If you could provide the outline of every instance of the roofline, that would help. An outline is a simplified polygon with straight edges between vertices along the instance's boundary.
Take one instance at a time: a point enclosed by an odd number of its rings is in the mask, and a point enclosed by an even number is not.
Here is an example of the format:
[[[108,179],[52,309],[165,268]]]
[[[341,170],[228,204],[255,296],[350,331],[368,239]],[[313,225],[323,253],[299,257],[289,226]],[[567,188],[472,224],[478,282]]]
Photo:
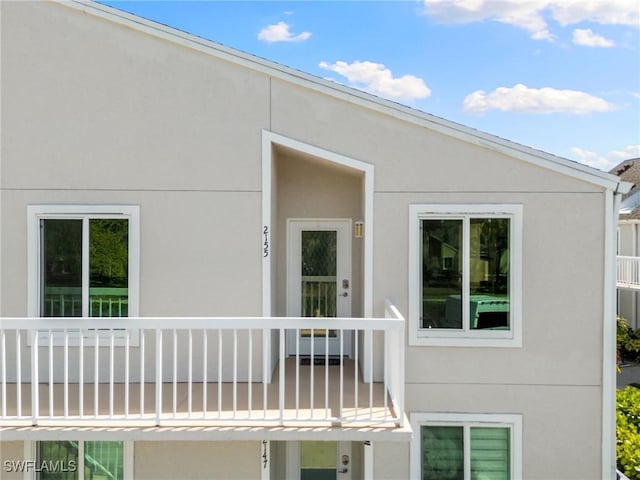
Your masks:
[[[148,34],[171,42],[300,86],[382,113],[491,150],[514,157],[526,162],[623,194],[629,191],[632,185],[621,181],[619,177],[573,161],[507,140],[376,96],[264,59],[132,14],[88,0],[50,0],[54,2]]]

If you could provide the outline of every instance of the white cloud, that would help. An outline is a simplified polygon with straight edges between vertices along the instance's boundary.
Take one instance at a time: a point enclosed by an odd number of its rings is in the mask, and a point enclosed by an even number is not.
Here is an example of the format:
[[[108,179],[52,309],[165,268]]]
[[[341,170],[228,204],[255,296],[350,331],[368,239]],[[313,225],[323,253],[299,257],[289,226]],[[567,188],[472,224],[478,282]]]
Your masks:
[[[343,61],[338,61],[332,64],[323,61],[319,64],[321,68],[335,72],[345,77],[350,85],[380,96],[392,99],[411,100],[429,97],[432,93],[422,79],[412,75],[405,75],[401,77],[393,77],[392,71],[382,64],[366,61],[355,61],[349,64]]]
[[[640,145],[629,145],[620,149],[612,150],[603,155],[577,147],[571,148],[571,152],[575,160],[579,162],[599,169],[605,171],[609,171],[622,161],[634,158],[640,158]]]
[[[636,26],[640,25],[640,13],[637,0],[473,0],[424,0],[426,14],[438,21],[445,23],[468,23],[486,20],[492,20],[516,26],[530,32],[532,38],[550,40],[554,39],[544,15],[548,15],[563,26],[572,25],[586,21],[601,24]]]
[[[592,47],[600,47],[607,48],[615,46],[615,43],[611,40],[604,37],[596,34],[590,29],[575,29],[573,32],[573,43],[577,45]]]
[[[631,95],[636,98],[639,99],[640,99],[640,92],[632,92]]]
[[[310,38],[312,34],[309,32],[305,32],[295,35],[290,32],[291,26],[285,22],[279,22],[276,24],[269,25],[261,30],[258,35],[258,39],[264,41],[271,43],[278,42],[297,42],[306,40]]]
[[[562,90],[549,87],[537,89],[528,87],[522,84],[518,84],[513,87],[500,87],[489,93],[479,90],[468,95],[464,101],[464,111],[471,113],[482,114],[489,110],[497,110],[524,113],[542,114],[555,113],[586,114],[593,112],[602,112],[616,109],[614,105],[602,99],[580,91],[572,90]]]

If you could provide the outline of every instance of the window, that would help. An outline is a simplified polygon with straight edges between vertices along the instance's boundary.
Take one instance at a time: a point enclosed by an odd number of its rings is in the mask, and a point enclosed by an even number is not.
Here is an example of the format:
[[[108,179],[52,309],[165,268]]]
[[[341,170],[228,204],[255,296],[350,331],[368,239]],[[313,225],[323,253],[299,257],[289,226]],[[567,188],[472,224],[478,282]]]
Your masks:
[[[411,416],[415,435],[411,449],[411,462],[412,478],[419,478],[423,480],[470,480],[477,479],[510,480],[521,478],[521,453],[522,419],[519,415],[480,414],[437,414],[415,413]]]
[[[138,207],[128,206],[65,206],[32,206],[28,207],[29,221],[29,316],[54,317],[122,317],[138,315],[137,295],[138,291]]]
[[[57,440],[53,441],[39,441],[34,444],[35,449],[34,454],[36,459],[33,470],[35,480],[77,480],[100,479],[119,480],[132,477],[132,465],[127,462],[132,460],[132,443],[117,441],[78,441]]]
[[[409,295],[410,341],[411,345],[488,346],[520,346],[521,253],[522,209],[521,205],[410,205],[410,280]]]

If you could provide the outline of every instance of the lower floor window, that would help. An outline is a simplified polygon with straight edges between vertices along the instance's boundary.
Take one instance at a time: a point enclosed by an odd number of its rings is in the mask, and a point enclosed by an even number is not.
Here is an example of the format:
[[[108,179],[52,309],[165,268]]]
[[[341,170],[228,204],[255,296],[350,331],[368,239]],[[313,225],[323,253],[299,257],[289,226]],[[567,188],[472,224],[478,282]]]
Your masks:
[[[510,429],[505,427],[445,426],[423,426],[421,430],[423,457],[423,480],[464,480],[468,478],[475,479],[507,480],[511,478],[510,453]]]
[[[37,479],[42,480],[122,480],[124,476],[124,447],[123,442],[113,441],[40,441],[37,445]]]
[[[441,414],[415,413],[411,416],[413,429],[417,434],[412,446],[412,476],[424,480],[509,480],[521,478],[521,415],[480,414]]]

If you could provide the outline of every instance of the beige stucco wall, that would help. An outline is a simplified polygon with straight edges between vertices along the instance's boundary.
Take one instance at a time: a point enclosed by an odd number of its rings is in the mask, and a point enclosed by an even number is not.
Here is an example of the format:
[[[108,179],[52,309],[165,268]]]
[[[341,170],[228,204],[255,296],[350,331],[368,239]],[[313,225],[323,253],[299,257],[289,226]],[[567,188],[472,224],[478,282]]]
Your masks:
[[[510,157],[476,141],[469,142],[386,115],[96,18],[56,4],[2,2],[2,162],[1,315],[25,316],[27,276],[26,206],[39,203],[128,204],[140,205],[140,315],[260,315],[262,311],[262,129],[266,129],[371,164],[375,171],[373,273],[374,315],[382,316],[384,297],[392,297],[403,314],[408,313],[408,204],[413,203],[515,203],[523,205],[523,331],[521,348],[406,348],[406,412],[487,412],[522,413],[524,420],[524,478],[596,478],[600,469],[605,194],[601,187]],[[362,180],[359,175],[280,152],[275,158],[271,243],[278,268],[284,264],[284,220],[289,216],[345,216],[355,219],[362,215]],[[213,465],[234,478],[252,478],[258,467],[258,443],[137,443],[136,448],[136,478],[207,478],[203,465]],[[409,444],[376,444],[375,478],[408,478]],[[284,312],[284,279],[281,267],[272,272],[277,313]],[[361,271],[361,254],[355,241],[353,275]],[[362,313],[361,303],[354,303],[353,314]],[[191,466],[179,463],[188,457]]]
[[[260,442],[201,442],[189,441],[187,442],[136,442],[134,446],[134,478],[154,480],[195,479],[254,480],[260,478],[261,457]]]
[[[389,480],[410,479],[409,460],[409,446],[407,443],[385,442],[375,442],[373,453],[373,467],[376,480]]]
[[[4,480],[22,480],[25,478],[25,474],[21,472],[15,471],[17,466],[17,462],[25,461],[24,442],[18,441],[9,442],[7,441],[0,441],[0,477]]]

